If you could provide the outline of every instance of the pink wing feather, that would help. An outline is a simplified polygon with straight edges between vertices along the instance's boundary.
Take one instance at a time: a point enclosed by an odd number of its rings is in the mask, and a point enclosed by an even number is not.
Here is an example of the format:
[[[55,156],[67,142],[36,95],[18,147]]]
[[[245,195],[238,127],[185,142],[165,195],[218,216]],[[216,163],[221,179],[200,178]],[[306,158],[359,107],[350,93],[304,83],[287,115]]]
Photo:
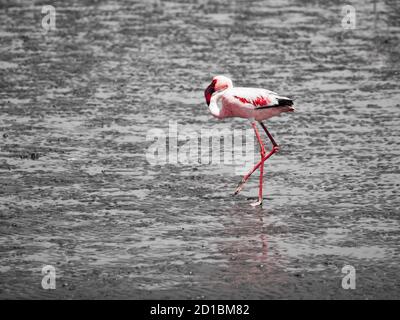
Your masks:
[[[239,103],[243,107],[247,107],[253,109],[259,109],[278,106],[287,105],[291,105],[293,104],[292,100],[286,97],[280,96],[276,93],[265,89],[251,88],[235,87],[228,90],[224,95],[224,99],[230,105]]]

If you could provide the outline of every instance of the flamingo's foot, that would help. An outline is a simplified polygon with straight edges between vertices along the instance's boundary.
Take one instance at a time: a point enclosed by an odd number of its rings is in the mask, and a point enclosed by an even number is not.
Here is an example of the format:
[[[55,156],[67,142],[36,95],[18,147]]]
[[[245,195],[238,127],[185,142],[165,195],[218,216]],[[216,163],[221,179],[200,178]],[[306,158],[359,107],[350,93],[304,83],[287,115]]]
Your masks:
[[[262,206],[263,202],[264,201],[260,200],[259,201],[252,203],[251,204],[252,207]]]
[[[273,149],[274,153],[278,153],[280,150],[280,146],[278,145],[276,146],[274,146]]]
[[[237,195],[243,188],[245,181],[243,178],[239,183],[236,189],[235,190],[234,194],[232,195]]]

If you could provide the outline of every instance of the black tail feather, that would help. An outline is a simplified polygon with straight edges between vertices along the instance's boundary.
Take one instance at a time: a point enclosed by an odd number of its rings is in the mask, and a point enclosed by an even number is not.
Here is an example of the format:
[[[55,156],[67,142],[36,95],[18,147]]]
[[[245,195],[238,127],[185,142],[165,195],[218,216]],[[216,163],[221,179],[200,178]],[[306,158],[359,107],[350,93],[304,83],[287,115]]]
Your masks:
[[[278,98],[278,104],[266,106],[257,107],[255,108],[256,110],[261,109],[274,108],[288,106],[293,106],[293,100],[286,98]]]
[[[293,105],[293,101],[290,99],[288,99],[278,98],[278,106],[291,106]]]

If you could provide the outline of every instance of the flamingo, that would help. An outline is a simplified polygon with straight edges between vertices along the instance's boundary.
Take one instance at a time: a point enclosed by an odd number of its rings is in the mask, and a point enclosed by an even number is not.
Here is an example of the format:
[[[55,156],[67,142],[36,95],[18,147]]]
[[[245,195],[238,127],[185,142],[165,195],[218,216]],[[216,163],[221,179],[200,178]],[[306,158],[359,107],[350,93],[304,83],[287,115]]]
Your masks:
[[[264,164],[266,160],[279,151],[279,146],[262,121],[281,114],[294,111],[293,100],[287,97],[281,96],[274,92],[265,89],[241,87],[233,87],[232,80],[225,76],[219,75],[213,78],[211,83],[206,89],[204,93],[209,110],[213,116],[219,119],[234,117],[244,118],[249,119],[254,131],[259,144],[261,160],[245,175],[239,183],[233,195],[238,194],[243,188],[245,183],[254,172],[258,169],[260,170],[258,201],[250,205],[255,206],[262,206],[263,200],[263,184]],[[257,122],[258,122],[271,142],[273,147],[271,151],[267,153],[259,132],[257,128]]]

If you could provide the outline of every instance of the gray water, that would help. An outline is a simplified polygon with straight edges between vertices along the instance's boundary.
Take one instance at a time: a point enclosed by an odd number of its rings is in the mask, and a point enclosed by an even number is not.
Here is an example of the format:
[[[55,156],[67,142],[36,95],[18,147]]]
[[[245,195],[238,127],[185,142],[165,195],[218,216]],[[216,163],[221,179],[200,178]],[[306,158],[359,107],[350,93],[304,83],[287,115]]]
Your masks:
[[[56,29],[44,34],[42,27],[42,1],[1,1],[0,20],[0,252],[0,298],[111,298],[254,299],[283,298],[344,299],[400,298],[399,240],[400,90],[400,6],[398,1],[378,1],[374,13],[374,2],[351,2],[356,10],[356,29],[346,30],[341,26],[343,1],[126,1],[53,1],[56,12]],[[151,142],[145,138],[151,128],[167,130],[169,119],[194,130],[223,128],[249,129],[249,122],[237,118],[219,122],[209,114],[203,96],[204,90],[215,74],[225,74],[233,79],[235,85],[264,87],[295,99],[296,113],[269,120],[267,125],[281,146],[281,151],[268,160],[265,171],[265,199],[263,208],[252,208],[249,204],[257,194],[259,178],[253,177],[238,197],[231,196],[240,176],[234,174],[230,165],[151,165],[145,157]],[[56,290],[44,290],[41,286],[43,265],[53,265],[56,269]],[[356,289],[343,290],[341,267],[349,264],[356,269]]]

